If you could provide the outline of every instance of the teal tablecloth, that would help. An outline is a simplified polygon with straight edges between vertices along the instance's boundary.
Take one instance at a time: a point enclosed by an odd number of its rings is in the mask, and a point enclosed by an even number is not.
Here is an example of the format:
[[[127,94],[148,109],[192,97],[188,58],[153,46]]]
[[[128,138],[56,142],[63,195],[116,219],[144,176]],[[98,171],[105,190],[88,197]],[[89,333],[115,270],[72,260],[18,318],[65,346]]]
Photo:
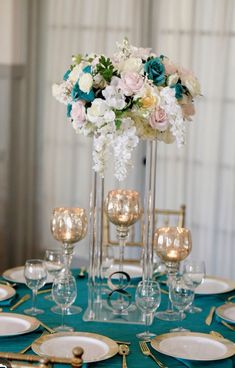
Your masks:
[[[149,368],[157,366],[155,362],[149,357],[144,356],[140,351],[138,341],[136,334],[143,331],[144,327],[140,325],[92,322],[84,322],[82,319],[83,313],[78,315],[66,316],[65,324],[72,325],[76,331],[83,331],[96,333],[108,336],[112,339],[130,341],[130,353],[127,358],[128,368]],[[182,326],[187,328],[194,332],[199,332],[208,333],[212,330],[218,331],[226,338],[235,342],[235,333],[225,327],[215,318],[210,326],[205,325],[204,321],[212,305],[218,306],[224,303],[227,297],[233,293],[225,294],[209,296],[200,296],[196,297],[195,304],[203,309],[203,312],[195,314],[188,314],[186,319],[182,322]],[[17,336],[0,338],[0,351],[18,352],[39,337],[42,331],[40,329],[36,331],[28,334]],[[45,313],[39,316],[40,319],[52,328],[59,325],[61,321],[60,315],[55,314],[50,311],[51,306],[53,306],[53,302],[45,300],[45,294],[38,295],[38,307],[45,309]],[[83,279],[77,279],[78,291],[78,295],[75,304],[80,306],[84,311],[87,306],[87,278]],[[197,363],[187,363],[189,367],[198,367],[229,368],[235,366],[235,358],[231,358],[226,360],[218,362],[213,362],[209,364]],[[156,319],[150,329],[159,335],[167,332],[178,325],[178,322],[167,322]],[[103,367],[110,368],[121,367],[122,358],[118,355],[108,360],[89,365],[89,368],[96,367]],[[186,367],[185,363],[178,360],[161,354],[154,352],[169,368],[180,367]],[[19,297],[29,291],[26,286],[21,284],[17,286],[17,293]],[[30,307],[31,299],[15,309],[15,313],[23,313],[23,309]],[[163,294],[161,304],[159,310],[165,309],[167,302],[167,296]],[[2,306],[5,313],[9,311],[9,306]]]

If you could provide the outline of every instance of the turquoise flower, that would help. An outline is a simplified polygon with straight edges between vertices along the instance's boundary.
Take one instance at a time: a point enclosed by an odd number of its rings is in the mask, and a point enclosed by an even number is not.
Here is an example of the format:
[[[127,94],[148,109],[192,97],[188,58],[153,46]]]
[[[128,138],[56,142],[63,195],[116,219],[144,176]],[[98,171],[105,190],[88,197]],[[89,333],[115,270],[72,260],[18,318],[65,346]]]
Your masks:
[[[72,104],[68,104],[67,107],[67,117],[70,118],[71,116]]]
[[[153,58],[146,62],[144,66],[144,69],[149,79],[152,80],[155,85],[159,86],[164,84],[165,82],[165,68],[160,58]]]
[[[71,72],[71,71],[69,68],[64,75],[63,78],[64,82],[65,81],[67,80]]]
[[[77,81],[74,85],[73,90],[72,88],[71,94],[73,101],[82,100],[84,100],[88,102],[92,102],[95,98],[95,95],[93,90],[91,89],[89,93],[86,93],[80,90],[78,83]]]
[[[175,83],[177,84],[171,86],[171,88],[174,88],[175,90],[175,95],[176,99],[180,99],[182,98],[185,91],[184,87],[179,83]]]
[[[83,68],[83,72],[86,73],[90,73],[91,75],[91,67],[92,66],[88,65],[87,66]]]

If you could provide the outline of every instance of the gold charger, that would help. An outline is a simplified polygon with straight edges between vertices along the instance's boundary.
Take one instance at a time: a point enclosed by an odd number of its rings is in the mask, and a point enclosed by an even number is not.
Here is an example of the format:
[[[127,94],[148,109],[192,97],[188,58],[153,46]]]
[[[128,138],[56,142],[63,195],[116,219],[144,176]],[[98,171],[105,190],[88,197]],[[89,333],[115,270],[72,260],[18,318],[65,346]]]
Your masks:
[[[26,282],[24,276],[24,266],[18,266],[4,271],[2,275],[5,280],[16,283],[25,284]],[[53,283],[53,277],[49,274],[47,277],[46,283]]]
[[[16,294],[16,292],[14,288],[10,286],[6,285],[0,285],[0,301],[4,301],[11,298],[12,297]]]
[[[181,359],[196,361],[211,361],[224,359],[233,356],[235,353],[235,344],[229,340],[225,339],[212,335],[202,333],[188,332],[178,332],[174,333],[169,333],[161,335],[156,337],[151,340],[151,346],[157,351],[166,355]]]
[[[117,354],[118,350],[118,344],[113,340],[105,336],[97,334],[85,332],[61,332],[49,335],[43,336],[33,342],[32,346],[32,350],[37,354],[44,357],[72,358],[72,351],[74,347],[79,346],[83,348],[84,352],[83,359],[85,363],[89,363],[96,362],[108,359]]]
[[[235,304],[233,303],[227,303],[220,306],[221,307],[216,308],[216,314],[221,318],[231,323],[235,323]]]
[[[31,332],[35,330],[40,326],[40,322],[35,318],[30,316],[22,315],[24,314],[8,313],[0,313],[0,337],[13,336],[19,335]]]

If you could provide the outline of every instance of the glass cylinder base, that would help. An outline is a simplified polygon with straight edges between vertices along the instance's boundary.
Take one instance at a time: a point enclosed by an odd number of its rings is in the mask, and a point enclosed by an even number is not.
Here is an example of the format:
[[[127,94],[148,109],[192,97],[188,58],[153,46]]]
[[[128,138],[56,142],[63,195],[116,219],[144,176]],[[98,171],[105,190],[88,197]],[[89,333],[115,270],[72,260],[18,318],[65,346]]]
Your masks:
[[[181,317],[180,318],[180,313],[169,309],[170,310],[160,311],[155,313],[155,317],[161,320],[168,321],[179,321]],[[186,317],[185,313],[183,319]]]
[[[75,330],[71,327],[66,325],[62,325],[64,326],[59,326],[53,329],[57,332],[70,332]]]
[[[28,308],[30,309],[26,309],[25,308],[24,313],[28,315],[35,316],[39,314],[43,314],[45,311],[41,309],[35,308]]]
[[[142,340],[147,341],[155,337],[156,335],[156,334],[148,332],[142,332],[144,333],[140,333],[136,335],[136,337]]]

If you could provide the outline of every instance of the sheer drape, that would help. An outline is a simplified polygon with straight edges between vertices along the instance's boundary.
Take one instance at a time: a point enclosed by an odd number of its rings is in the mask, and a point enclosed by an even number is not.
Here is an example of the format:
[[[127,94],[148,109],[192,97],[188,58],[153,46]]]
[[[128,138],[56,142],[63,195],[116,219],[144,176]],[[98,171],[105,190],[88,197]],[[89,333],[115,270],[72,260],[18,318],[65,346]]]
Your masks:
[[[193,232],[193,256],[205,259],[209,273],[235,277],[235,271],[233,265],[235,217],[235,147],[233,140],[235,136],[234,113],[235,108],[233,86],[235,71],[235,0],[157,0],[153,1],[122,0],[42,0],[37,3],[39,24],[38,31],[38,56],[36,129],[37,135],[37,151],[36,230],[37,242],[43,248],[51,246],[53,242],[49,229],[49,219],[52,208],[58,205],[70,205],[88,208],[91,158],[91,143],[76,134],[66,121],[64,108],[51,97],[51,84],[60,79],[69,64],[72,53],[99,52],[112,53],[116,42],[127,36],[133,44],[152,47],[157,53],[166,55],[195,72],[201,82],[203,96],[197,105],[197,113],[195,121],[190,126],[186,148],[178,150],[175,146],[159,144],[157,176],[157,207],[162,208],[178,208],[180,204],[185,203],[187,207],[187,225]],[[86,254],[87,240],[77,249],[80,255]]]

